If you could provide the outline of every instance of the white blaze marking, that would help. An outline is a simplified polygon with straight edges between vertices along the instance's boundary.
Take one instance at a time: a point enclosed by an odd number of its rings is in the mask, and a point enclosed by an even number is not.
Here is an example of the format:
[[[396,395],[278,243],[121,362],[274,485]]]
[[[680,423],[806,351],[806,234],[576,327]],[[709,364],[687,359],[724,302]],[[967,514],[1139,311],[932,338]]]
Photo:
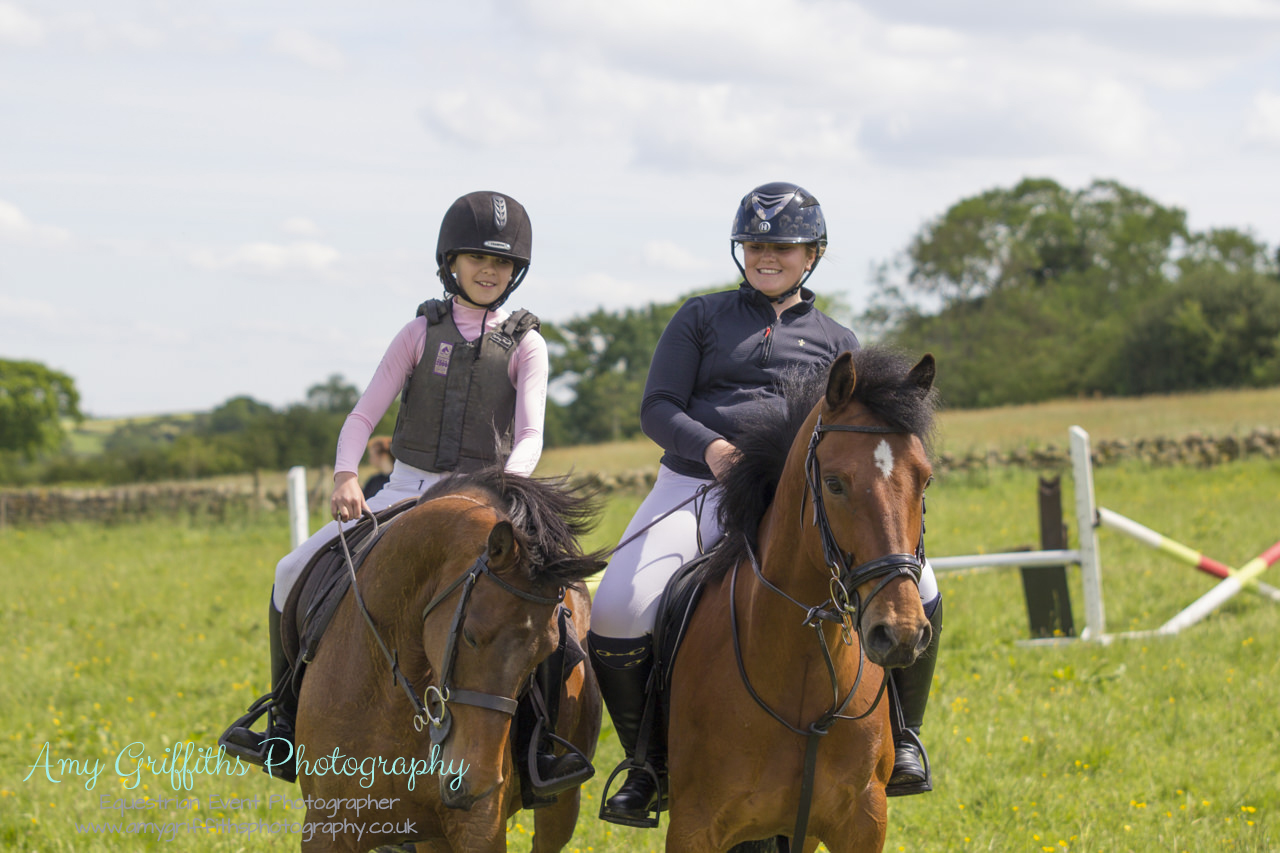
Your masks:
[[[884,478],[888,479],[892,473],[894,465],[894,460],[893,453],[887,441],[882,439],[874,452],[874,457],[875,463],[881,472]]]

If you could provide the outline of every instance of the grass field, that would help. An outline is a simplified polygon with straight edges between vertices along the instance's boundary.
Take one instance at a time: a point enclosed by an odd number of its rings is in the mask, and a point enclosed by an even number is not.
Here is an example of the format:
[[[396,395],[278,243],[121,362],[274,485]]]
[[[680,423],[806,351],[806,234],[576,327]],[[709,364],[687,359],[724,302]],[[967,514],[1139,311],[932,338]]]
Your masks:
[[[935,767],[935,793],[891,801],[888,851],[1280,851],[1280,713],[1280,608],[1246,592],[1179,637],[1026,649],[1015,642],[1028,634],[1020,583],[1015,572],[972,572],[941,576],[948,620],[924,737]],[[6,583],[0,653],[0,849],[90,851],[167,847],[152,837],[78,833],[74,823],[120,819],[100,798],[176,797],[167,777],[144,777],[129,791],[109,765],[135,741],[154,757],[185,741],[207,746],[266,684],[264,608],[274,562],[289,546],[286,518],[277,512],[218,524],[190,520],[103,527],[83,525],[0,531],[0,575]],[[1233,565],[1241,565],[1279,539],[1280,462],[1255,459],[1204,470],[1124,464],[1095,471],[1098,502]],[[941,477],[930,490],[928,543],[932,555],[990,552],[1036,543],[1035,474],[1011,469]],[[1105,529],[1100,535],[1108,630],[1155,628],[1212,586],[1213,579]],[[265,798],[299,790],[254,773],[241,778],[197,776],[191,791],[201,816],[278,821],[291,815]],[[594,820],[603,779],[621,754],[608,723],[572,851],[660,851],[662,831],[630,830]],[[1019,419],[1044,425],[1024,428],[1028,443],[1075,421],[1106,435],[1074,410],[1043,416],[1030,411],[964,426],[970,435],[995,441]],[[229,851],[297,848],[298,835],[239,836],[227,833],[178,837],[173,849]],[[592,547],[615,542],[638,498],[615,495]],[[58,767],[58,759],[105,762],[94,790]],[[1171,410],[1157,433],[1222,429]],[[211,808],[211,798],[260,796],[265,804],[236,814]],[[528,849],[533,818],[526,812],[509,824],[510,849]],[[185,820],[190,813],[171,806],[122,820]],[[1076,624],[1083,622],[1078,573],[1072,574]],[[38,761],[46,743],[53,762],[51,783]],[[590,456],[585,451],[564,459],[584,471]],[[1221,402],[1206,414],[1232,419]],[[622,459],[615,447],[599,459]],[[1263,579],[1280,586],[1274,568]]]

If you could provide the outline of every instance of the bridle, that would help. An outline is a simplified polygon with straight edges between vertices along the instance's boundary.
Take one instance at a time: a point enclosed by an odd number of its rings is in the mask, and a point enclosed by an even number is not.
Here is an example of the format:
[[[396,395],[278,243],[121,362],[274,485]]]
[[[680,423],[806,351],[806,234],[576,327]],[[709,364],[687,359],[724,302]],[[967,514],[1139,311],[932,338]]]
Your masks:
[[[511,716],[515,714],[518,704],[515,698],[454,687],[450,684],[457,655],[457,640],[462,633],[471,594],[480,579],[485,576],[514,596],[533,603],[550,605],[562,603],[566,593],[565,586],[560,586],[556,596],[541,596],[513,586],[490,569],[488,549],[480,555],[469,570],[456,578],[427,604],[422,613],[423,623],[432,611],[461,586],[462,592],[455,610],[446,643],[445,658],[438,685],[429,685],[420,699],[398,665],[398,653],[389,648],[378,630],[365,604],[357,582],[354,565],[343,530],[340,526],[339,535],[351,580],[351,587],[358,607],[391,669],[393,679],[401,688],[415,709],[414,726],[419,733],[429,724],[432,744],[441,744],[451,731],[452,716],[448,707],[450,703],[481,707]],[[375,534],[366,545],[366,550],[376,538],[377,521],[375,516]],[[474,500],[463,495],[453,495],[449,497]]]
[[[857,716],[844,713],[860,686],[866,661],[863,642],[861,618],[871,600],[895,579],[906,577],[918,586],[924,566],[924,500],[922,495],[921,529],[915,554],[892,553],[853,566],[853,556],[839,546],[823,502],[820,464],[815,451],[827,432],[845,432],[879,434],[901,434],[906,431],[888,426],[835,424],[824,425],[820,414],[808,444],[804,466],[808,498],[813,502],[813,524],[818,528],[826,565],[832,574],[829,583],[832,596],[820,605],[809,606],[797,600],[766,578],[748,537],[745,542],[747,556],[757,580],[766,588],[800,608],[806,615],[801,625],[815,629],[832,688],[832,702],[828,709],[806,728],[795,726],[768,705],[751,684],[743,660],[736,608],[737,565],[731,574],[729,598],[731,631],[736,662],[745,688],[759,706],[790,731],[806,738],[807,743],[796,828],[791,838],[804,839],[812,797],[818,743],[838,720],[858,720],[867,717],[876,709],[888,686],[888,671],[883,671],[881,684],[871,705]],[[859,640],[859,662],[853,685],[841,700],[837,670],[821,622],[840,623],[844,645],[852,645],[855,631]],[[878,582],[863,602],[856,588],[878,578]]]
[[[900,577],[908,577],[918,585],[923,571],[924,559],[924,499],[922,495],[922,510],[921,529],[915,554],[888,554],[852,567],[853,555],[841,549],[832,530],[824,502],[820,467],[816,452],[823,435],[829,432],[846,432],[876,434],[903,434],[903,430],[888,426],[837,424],[824,425],[820,414],[809,442],[805,462],[805,470],[809,496],[813,503],[813,522],[818,528],[824,554],[825,563],[832,573],[832,602],[845,613],[857,613],[857,625],[860,633],[863,607],[857,588],[869,581],[879,579],[878,583],[866,597],[866,605],[892,581]],[[853,604],[849,602],[849,590],[853,591]]]
[[[452,716],[448,707],[450,703],[479,707],[514,716],[518,704],[515,698],[455,687],[451,683],[457,655],[457,641],[462,632],[472,593],[481,577],[487,577],[508,593],[529,602],[546,605],[562,603],[566,593],[565,586],[559,587],[557,596],[540,596],[513,586],[492,571],[488,564],[487,549],[466,573],[462,574],[435,596],[422,612],[422,622],[440,604],[461,587],[461,592],[453,616],[446,644],[443,664],[437,685],[430,685],[425,690],[419,713],[414,719],[415,728],[421,732],[424,722],[431,726],[430,737],[433,744],[439,744],[447,737],[451,729]]]

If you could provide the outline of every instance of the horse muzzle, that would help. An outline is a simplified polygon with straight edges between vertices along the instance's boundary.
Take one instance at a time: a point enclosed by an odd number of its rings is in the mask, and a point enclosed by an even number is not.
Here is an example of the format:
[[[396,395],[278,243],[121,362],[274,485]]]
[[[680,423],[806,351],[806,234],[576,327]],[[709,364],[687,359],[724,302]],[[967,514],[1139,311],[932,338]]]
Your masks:
[[[480,791],[473,791],[469,780],[462,774],[440,776],[440,791],[442,803],[448,808],[463,811],[468,811],[478,802],[489,796],[500,787],[500,783],[493,784]]]
[[[887,620],[881,620],[870,626],[864,626],[863,646],[869,660],[885,668],[892,668],[910,666],[927,649],[932,637],[932,627],[928,621],[923,621],[919,627],[909,628]]]

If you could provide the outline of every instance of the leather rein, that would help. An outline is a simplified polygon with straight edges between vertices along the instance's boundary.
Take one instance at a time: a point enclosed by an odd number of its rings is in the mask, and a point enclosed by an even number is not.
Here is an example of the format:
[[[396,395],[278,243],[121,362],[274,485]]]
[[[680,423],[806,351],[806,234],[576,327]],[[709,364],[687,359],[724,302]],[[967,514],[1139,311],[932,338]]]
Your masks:
[[[924,548],[923,496],[921,530],[915,554],[890,554],[853,566],[853,556],[839,547],[823,502],[820,466],[816,454],[817,447],[826,432],[845,432],[879,434],[902,434],[902,430],[886,426],[833,424],[824,426],[820,414],[808,445],[805,462],[807,493],[813,504],[813,524],[818,528],[826,564],[831,573],[829,584],[831,596],[820,605],[810,606],[798,601],[766,578],[749,539],[744,535],[747,556],[757,580],[767,589],[795,605],[806,614],[801,625],[814,629],[831,684],[832,700],[828,709],[806,728],[793,725],[765,702],[751,683],[743,659],[736,604],[737,565],[730,576],[730,622],[736,663],[743,683],[752,699],[766,712],[790,731],[806,738],[806,751],[796,826],[791,839],[798,840],[795,850],[802,846],[812,800],[818,743],[838,720],[855,721],[869,716],[878,706],[888,686],[888,674],[886,669],[875,698],[866,710],[856,715],[844,714],[862,682],[866,658],[863,648],[861,618],[871,600],[895,579],[904,577],[919,585],[925,559]],[[855,631],[859,641],[859,662],[853,685],[842,699],[840,695],[838,673],[822,626],[823,622],[839,623],[845,646],[852,645]],[[856,588],[878,578],[878,583],[863,601]]]

